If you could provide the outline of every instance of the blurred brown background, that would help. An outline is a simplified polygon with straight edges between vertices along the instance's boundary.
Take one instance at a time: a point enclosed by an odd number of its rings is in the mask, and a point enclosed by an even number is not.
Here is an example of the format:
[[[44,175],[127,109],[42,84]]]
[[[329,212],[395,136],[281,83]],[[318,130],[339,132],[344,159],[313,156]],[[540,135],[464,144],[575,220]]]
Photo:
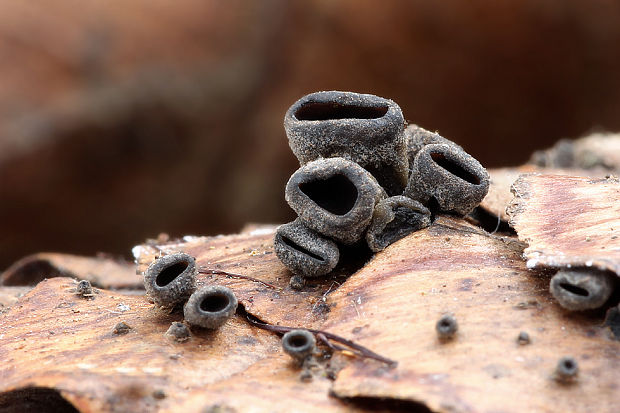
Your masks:
[[[385,1],[166,1],[136,0],[120,2],[74,1],[0,2],[0,270],[23,255],[39,251],[57,251],[86,254],[102,251],[129,257],[130,247],[165,230],[173,236],[236,232],[247,222],[283,222],[293,217],[283,198],[283,186],[297,164],[287,145],[282,124],[284,112],[298,98],[311,91],[336,89],[373,93],[399,102],[407,119],[456,141],[488,167],[523,163],[534,149],[545,147],[563,137],[576,137],[595,130],[620,130],[620,2],[560,0]]]

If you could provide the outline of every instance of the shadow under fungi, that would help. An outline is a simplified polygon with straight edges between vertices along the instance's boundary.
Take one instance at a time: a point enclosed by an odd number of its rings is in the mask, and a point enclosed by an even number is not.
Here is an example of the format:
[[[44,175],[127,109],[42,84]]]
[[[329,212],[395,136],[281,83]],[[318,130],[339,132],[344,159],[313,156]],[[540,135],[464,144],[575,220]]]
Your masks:
[[[61,395],[59,391],[55,389],[42,387],[28,387],[11,391],[0,394],[0,413],[20,413],[27,412],[50,413],[80,413],[77,409]]]

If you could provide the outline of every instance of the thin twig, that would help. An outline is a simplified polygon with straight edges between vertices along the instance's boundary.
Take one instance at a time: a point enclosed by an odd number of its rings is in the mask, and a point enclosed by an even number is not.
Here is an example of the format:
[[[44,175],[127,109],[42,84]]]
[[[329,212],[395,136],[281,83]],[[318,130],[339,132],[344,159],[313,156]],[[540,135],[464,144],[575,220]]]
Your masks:
[[[250,276],[232,273],[226,271],[214,269],[209,269],[201,267],[198,271],[198,273],[202,274],[225,275],[229,277],[248,280],[254,282],[260,283],[270,288],[278,290],[280,288],[276,286],[259,279]]]
[[[388,358],[382,356],[352,341],[331,333],[325,331],[305,328],[307,329],[304,329],[314,334],[323,341],[328,340],[332,340],[348,347],[353,350],[348,350],[352,353],[364,358],[370,358],[387,364],[393,367],[397,365],[397,362]],[[249,314],[246,313],[246,319],[253,325],[264,330],[280,333],[285,333],[297,329],[299,329],[296,327],[279,326],[257,321],[251,318]],[[348,351],[345,349],[330,342],[329,346],[341,351]]]

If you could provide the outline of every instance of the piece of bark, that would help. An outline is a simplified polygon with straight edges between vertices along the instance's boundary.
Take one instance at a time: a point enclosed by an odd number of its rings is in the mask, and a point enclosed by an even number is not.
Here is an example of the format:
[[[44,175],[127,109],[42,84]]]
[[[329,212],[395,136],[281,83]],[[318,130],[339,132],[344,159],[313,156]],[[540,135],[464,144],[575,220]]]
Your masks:
[[[488,193],[481,203],[479,207],[495,217],[499,216],[503,222],[509,222],[509,217],[506,212],[506,208],[510,203],[514,196],[510,190],[513,183],[522,175],[532,173],[578,176],[604,178],[610,171],[600,168],[587,170],[583,169],[566,169],[548,168],[529,164],[518,167],[489,169],[490,180],[490,184]]]
[[[22,296],[28,292],[31,288],[27,287],[15,286],[11,287],[5,286],[0,286],[0,313],[4,312],[9,308]]]
[[[546,150],[536,151],[531,157],[530,162],[540,166],[556,168],[571,168],[586,169],[601,168],[610,171],[620,171],[620,134],[602,133],[598,133],[574,140],[561,140],[552,147]]]
[[[200,237],[186,236],[183,240],[157,245],[142,245],[134,247],[133,252],[136,259],[138,272],[142,273],[158,255],[182,251],[196,258],[196,266],[204,272],[197,277],[197,288],[212,283],[220,284],[231,288],[247,311],[262,320],[269,323],[312,328],[318,326],[330,309],[322,299],[325,293],[337,287],[344,280],[341,275],[335,274],[315,280],[309,280],[302,291],[292,290],[289,281],[292,274],[279,260],[274,251],[273,241],[275,234],[275,227],[268,226],[256,229],[250,232],[236,235],[224,235],[212,237]],[[225,272],[253,278],[255,280],[226,275]]]
[[[528,268],[552,268],[591,267],[604,271],[612,271],[620,276],[620,182],[618,178],[596,179],[581,177],[549,175],[526,175],[518,179],[513,185],[514,199],[508,208],[511,226],[517,231],[519,239],[529,245],[524,252]]]
[[[122,411],[142,412],[151,411],[179,411],[179,406],[184,406],[183,411],[201,411],[215,405],[235,407],[241,411],[262,399],[260,411],[292,411],[302,400],[306,411],[357,411],[329,396],[328,387],[331,382],[325,377],[315,376],[311,383],[300,383],[299,370],[293,367],[289,357],[280,351],[280,338],[275,334],[252,327],[241,316],[235,316],[216,332],[192,327],[192,338],[180,344],[164,336],[171,322],[183,320],[180,313],[166,314],[148,303],[144,297],[127,296],[101,289],[91,300],[74,294],[75,281],[67,278],[55,278],[41,282],[0,320],[0,356],[4,362],[0,367],[0,393],[31,387],[52,388],[79,410],[84,412],[97,411],[107,412]],[[114,334],[114,326],[121,321],[132,327],[127,334]]]
[[[613,410],[617,392],[618,342],[611,339],[600,315],[565,314],[554,305],[546,287],[547,280],[532,275],[521,258],[524,245],[515,238],[493,236],[457,218],[439,217],[433,225],[394,243],[339,285],[329,276],[300,293],[287,288],[289,274],[272,252],[273,232],[213,237],[190,237],[163,245],[142,245],[133,250],[142,269],[157,255],[182,250],[197,257],[197,263],[254,278],[274,285],[276,289],[256,281],[217,274],[202,275],[200,283],[222,283],[232,288],[247,312],[273,324],[316,328],[348,338],[398,362],[397,367],[336,352],[329,363],[341,369],[333,385],[322,377],[323,370],[309,383],[302,383],[288,356],[280,350],[280,336],[251,326],[238,314],[214,334],[192,328],[192,339],[179,344],[162,336],[172,321],[182,321],[181,313],[164,314],[143,298],[101,290],[91,300],[75,295],[75,281],[60,277],[43,282],[0,317],[0,357],[7,362],[0,366],[0,393],[36,386],[54,389],[82,411],[197,411],[216,408],[247,410],[251,405],[258,411],[291,411],[302,407],[308,411],[347,411],[370,405],[422,411],[526,411],[552,409],[578,411]],[[568,388],[551,378],[559,356],[574,356],[580,365],[579,379]],[[451,342],[439,342],[434,323],[445,313],[453,313],[460,326]],[[115,335],[112,329],[121,320],[132,328],[126,335]],[[532,343],[523,347],[516,342],[521,330],[529,333]],[[506,405],[505,400],[519,400],[518,404]],[[312,307],[323,307],[318,315]]]
[[[12,265],[0,275],[0,285],[9,286],[34,286],[45,278],[62,277],[69,277],[77,279],[84,279],[90,281],[94,286],[113,289],[144,289],[142,276],[136,274],[135,266],[128,262],[101,257],[88,257],[54,253],[37,253],[23,258]]]
[[[398,368],[391,369],[372,361],[352,359],[339,374],[331,391],[338,397],[379,397],[422,402],[433,411],[509,412],[534,411],[561,411],[588,412],[594,410],[613,411],[619,408],[617,373],[620,360],[620,346],[612,341],[597,316],[567,315],[553,303],[548,292],[548,280],[532,275],[521,259],[521,244],[512,238],[494,237],[468,224],[442,219],[427,230],[420,231],[392,245],[327,298],[327,304],[336,304],[323,328],[338,334],[347,334],[360,343],[398,361]],[[554,381],[552,375],[559,358],[569,354],[578,360],[580,371],[578,381],[568,388]],[[449,343],[440,341],[435,331],[435,323],[444,313],[452,313],[460,326],[456,335]],[[529,332],[531,344],[524,346],[518,344],[517,339],[521,331]],[[506,400],[516,401],[507,405]]]

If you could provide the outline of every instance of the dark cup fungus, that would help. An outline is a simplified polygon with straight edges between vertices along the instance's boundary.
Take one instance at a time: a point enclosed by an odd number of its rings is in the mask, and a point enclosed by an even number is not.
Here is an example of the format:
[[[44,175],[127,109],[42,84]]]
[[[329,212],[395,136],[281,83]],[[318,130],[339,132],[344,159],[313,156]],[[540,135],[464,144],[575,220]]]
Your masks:
[[[177,321],[171,323],[171,325],[166,332],[165,336],[178,342],[184,342],[190,339],[191,335],[190,331],[187,325],[181,322],[175,322]]]
[[[316,232],[306,227],[299,218],[290,223],[282,225],[277,229],[274,241],[274,245],[276,254],[282,263],[292,272],[296,275],[300,275],[305,278],[315,277],[324,275],[332,271],[339,261],[339,250],[337,244],[331,240],[323,237]]]
[[[93,294],[93,289],[91,284],[90,281],[86,280],[80,280],[77,285],[76,288],[76,294],[80,295],[84,297],[91,297]]]
[[[578,364],[576,360],[572,357],[563,357],[559,359],[559,360],[555,370],[555,380],[562,382],[570,382],[575,380],[577,376],[578,372]]]
[[[185,253],[174,253],[156,259],[147,269],[144,275],[144,283],[147,295],[152,299],[155,304],[165,307],[172,307],[177,304],[184,302],[194,291],[196,287],[195,280],[196,276],[196,272],[195,258]]]
[[[436,324],[436,329],[438,336],[440,340],[448,340],[453,338],[456,333],[458,329],[458,325],[456,320],[454,316],[449,314],[445,314],[439,319]]]
[[[370,173],[355,163],[342,158],[329,158],[311,162],[303,166],[294,173],[289,180],[286,187],[285,196],[287,202],[306,226],[322,235],[326,236],[344,244],[353,244],[360,239],[370,223],[376,203],[385,196],[385,192]]]
[[[184,318],[189,324],[211,329],[216,329],[223,325],[235,312],[237,308],[238,302],[233,292],[229,288],[218,285],[213,285],[204,287],[193,293],[187,302],[184,307]]]
[[[282,338],[282,346],[284,351],[293,358],[301,363],[306,358],[314,353],[316,345],[316,341],[313,334],[307,330],[298,329],[286,332]]]
[[[431,144],[446,144],[455,146],[460,149],[463,149],[453,142],[443,137],[437,133],[432,132],[413,124],[407,126],[404,132],[407,146],[407,155],[410,169],[412,168],[415,157],[420,150],[425,146]]]
[[[406,185],[408,176],[407,151],[403,130],[404,120],[401,109],[395,102],[374,95],[335,91],[312,93],[301,98],[290,107],[285,116],[284,125],[291,149],[302,165],[320,158],[342,157],[355,162],[372,173],[390,195],[400,194]]]
[[[563,308],[573,311],[579,311],[599,308],[608,300],[614,289],[614,283],[615,275],[612,273],[598,270],[591,268],[578,268],[574,269],[562,269],[556,273],[550,282],[550,291]]]
[[[375,252],[381,251],[389,245],[398,240],[403,238],[411,233],[429,226],[431,222],[431,214],[428,209],[418,202],[404,196],[394,196],[382,200],[376,205],[371,223],[366,234],[366,240],[371,250]]]
[[[433,200],[440,211],[464,216],[473,210],[487,194],[489,185],[489,176],[486,170],[477,160],[455,145],[441,144],[428,144],[421,149],[415,157],[408,185],[404,194],[427,205]]]

